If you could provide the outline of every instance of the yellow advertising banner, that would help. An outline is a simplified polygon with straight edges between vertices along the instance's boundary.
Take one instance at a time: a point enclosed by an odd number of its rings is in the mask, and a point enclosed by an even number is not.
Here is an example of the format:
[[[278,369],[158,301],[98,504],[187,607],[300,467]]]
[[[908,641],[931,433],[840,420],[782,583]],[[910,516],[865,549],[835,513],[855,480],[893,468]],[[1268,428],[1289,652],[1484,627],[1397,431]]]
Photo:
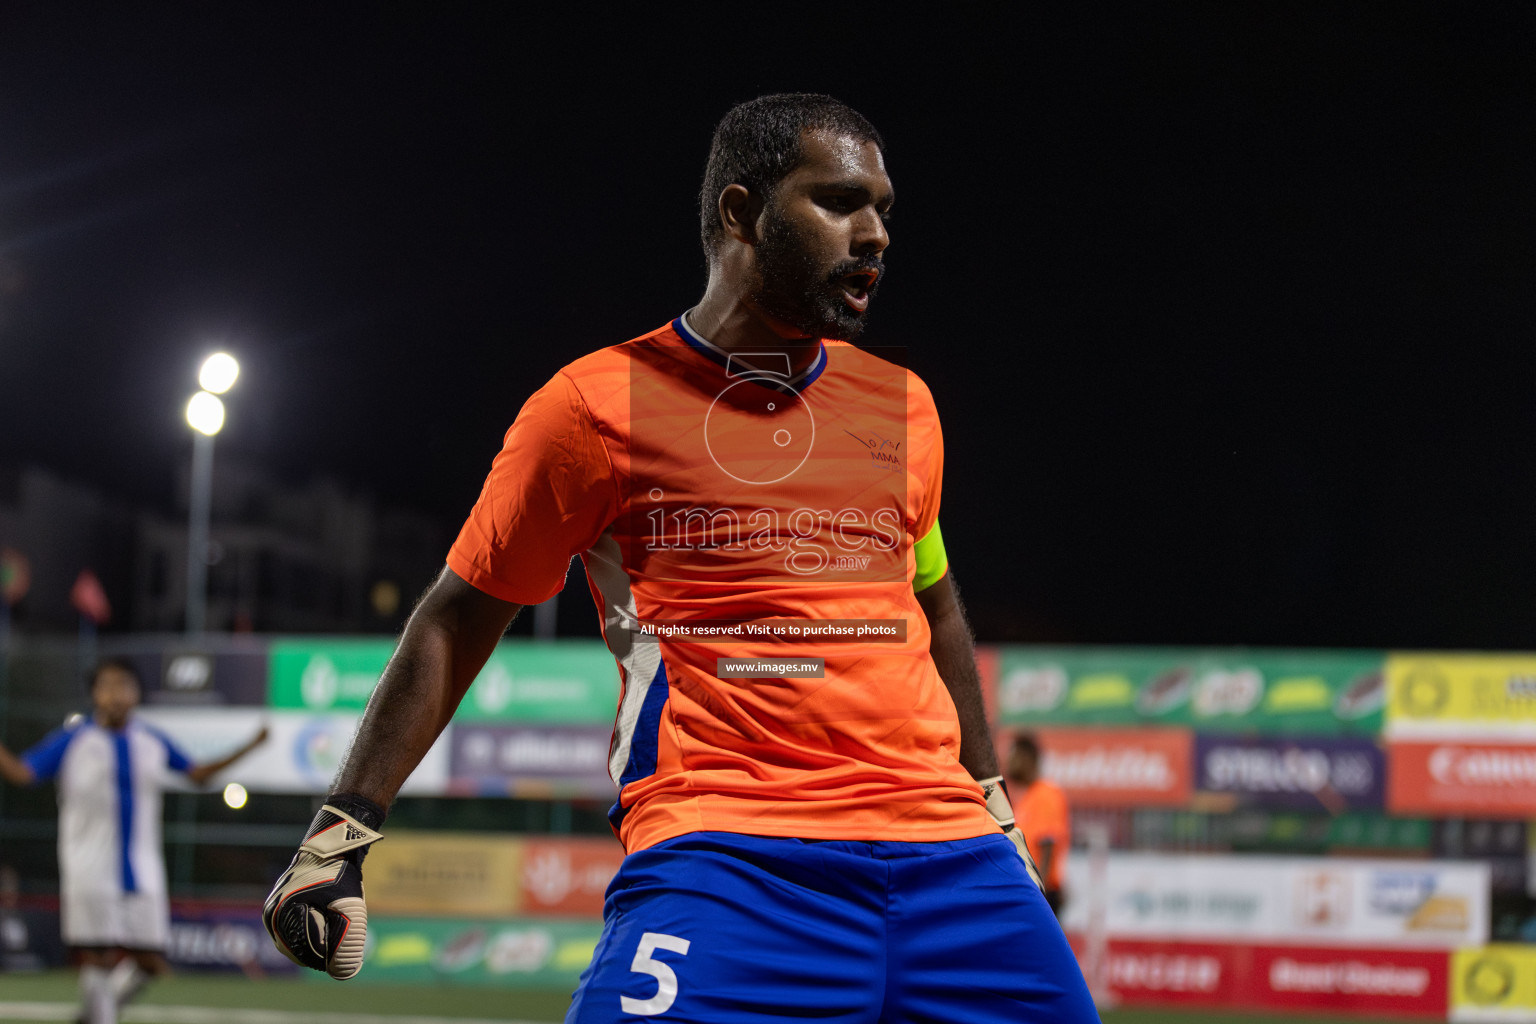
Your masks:
[[[382,914],[491,917],[515,915],[521,911],[524,841],[509,836],[468,833],[391,831],[370,849],[365,864],[365,887],[370,911]]]
[[[1495,944],[1480,948],[1460,950],[1453,954],[1450,1019],[1457,1022],[1497,1021],[1536,1021],[1536,945]]]
[[[1386,663],[1387,698],[1385,732],[1398,735],[1536,735],[1536,655],[1456,655],[1396,653],[1388,656]]]

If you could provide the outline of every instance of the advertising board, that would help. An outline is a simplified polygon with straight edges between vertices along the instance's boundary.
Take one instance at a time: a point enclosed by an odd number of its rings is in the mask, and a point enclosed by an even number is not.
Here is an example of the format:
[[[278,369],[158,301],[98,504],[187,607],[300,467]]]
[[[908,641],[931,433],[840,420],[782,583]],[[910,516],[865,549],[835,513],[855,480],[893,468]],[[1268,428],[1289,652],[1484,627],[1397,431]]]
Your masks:
[[[1198,791],[1235,794],[1242,805],[1340,813],[1349,810],[1379,809],[1384,805],[1385,759],[1380,747],[1371,739],[1346,737],[1294,738],[1202,735],[1196,738],[1194,786]]]
[[[1427,818],[1395,818],[1380,812],[1347,811],[1336,814],[1243,807],[1227,813],[1195,813],[1182,809],[1143,808],[1135,810],[1118,845],[1144,849],[1195,848],[1210,852],[1261,853],[1274,855],[1329,854],[1362,857],[1390,855],[1423,858],[1461,859],[1459,854],[1432,847],[1433,830]],[[1077,816],[1086,822],[1091,819],[1091,812],[1085,810]]]
[[[1051,648],[1004,645],[997,648],[996,703],[1000,724],[1027,726],[1074,725],[1163,725],[1212,730],[1321,735],[1378,733],[1382,721],[1384,655],[1378,652],[1121,648]]]
[[[618,701],[618,677],[613,658],[600,642],[593,640],[546,641],[506,640],[497,646],[454,715],[457,721],[565,723],[611,723]],[[318,640],[283,639],[272,642],[269,658],[268,698],[272,707],[320,712],[363,709],[395,647],[391,638],[326,638]]]
[[[142,683],[142,698],[145,705],[209,706],[214,705],[261,706],[266,703],[268,664],[266,643],[256,638],[240,639],[223,638],[214,646],[178,641],[167,644],[157,638],[141,640],[115,640],[102,645],[103,653],[124,658],[135,667]]]
[[[610,726],[527,725],[520,726],[459,723],[457,719],[447,727],[400,791],[407,795],[486,795],[531,798],[612,798],[617,792],[607,773]],[[322,713],[254,708],[198,708],[157,706],[139,709],[142,720],[166,733],[196,762],[216,759],[245,743],[264,723],[270,730],[269,740],[220,776],[219,781],[237,781],[253,792],[326,793],[361,718],[360,712]]]
[[[1386,671],[1388,702],[1384,729],[1393,738],[1459,738],[1530,737],[1536,734],[1536,655],[1426,654],[1398,653],[1387,658]]]
[[[1241,943],[1158,942],[1110,939],[1105,950],[1104,986],[1116,1002],[1125,1005],[1171,1005],[1238,1008],[1274,1011],[1316,1010],[1378,1017],[1444,1019],[1446,1013],[1450,955],[1444,951],[1256,945]],[[1085,943],[1073,942],[1086,975],[1094,966],[1084,957]]]
[[[1424,814],[1459,817],[1522,818],[1536,816],[1536,743],[1490,740],[1443,741],[1395,740],[1388,744],[1389,781],[1387,795],[1388,809],[1401,814]]]
[[[1536,947],[1528,945],[1496,944],[1480,948],[1460,950],[1453,955],[1450,1001],[1450,1020],[1454,1022],[1507,1022],[1511,1024],[1529,1024],[1536,1021]]]
[[[1041,774],[1061,787],[1074,806],[1184,806],[1190,794],[1192,736],[1184,729],[1043,729],[1036,732],[1041,751]]]
[[[253,792],[325,794],[362,716],[358,713],[322,714],[254,708],[200,708],[155,706],[140,708],[136,716],[167,734],[194,762],[215,760],[244,744],[265,724],[271,730],[268,741],[216,778],[215,782],[237,781]],[[448,747],[453,728],[450,724],[400,790],[409,796],[442,794],[448,789]]]
[[[1117,1002],[1129,1005],[1152,1004],[1172,1004],[1211,1007],[1231,1006],[1237,1002],[1240,982],[1249,969],[1247,949],[1236,945],[1184,942],[1174,943],[1111,939],[1105,951],[1104,986]],[[1086,976],[1093,966],[1082,959],[1081,944],[1075,943]]]
[[[370,917],[363,971],[354,982],[427,982],[572,989],[590,961],[603,927],[600,920],[518,918],[506,919]]]
[[[607,837],[529,837],[523,844],[521,883],[521,904],[524,913],[535,915],[588,917],[601,920],[605,893],[624,856],[624,850],[614,838]]]
[[[1404,949],[1257,947],[1252,952],[1251,965],[1237,996],[1240,1005],[1291,1011],[1307,1009],[1334,1012],[1354,1012],[1373,1017],[1444,1019],[1448,1002],[1449,952]]]
[[[1265,945],[1352,946],[1378,948],[1454,949],[1487,941],[1490,874],[1486,864],[1464,862],[1284,857],[1245,855],[1214,856],[1111,852],[1102,894],[1107,934],[1112,938],[1234,941]],[[1074,898],[1071,889],[1063,923],[1068,930],[1086,931],[1091,898]]]
[[[449,762],[450,791],[457,795],[512,796],[526,798],[565,797],[612,798],[618,791],[607,772],[611,732],[610,725],[578,726],[550,725],[498,725],[456,722],[452,728]]]
[[[523,911],[521,882],[524,847],[522,841],[505,835],[443,832],[418,832],[391,829],[384,840],[370,848],[367,863],[367,893],[370,912],[401,915],[513,916]]]
[[[623,849],[614,838],[599,836],[529,836],[517,834],[392,831],[369,852],[367,885],[370,911],[392,916],[467,917],[571,917],[601,920],[605,893],[623,858]]]
[[[259,905],[231,905],[178,900],[172,902],[166,957],[177,969],[228,971],[292,973],[299,968],[279,952],[264,929]]]

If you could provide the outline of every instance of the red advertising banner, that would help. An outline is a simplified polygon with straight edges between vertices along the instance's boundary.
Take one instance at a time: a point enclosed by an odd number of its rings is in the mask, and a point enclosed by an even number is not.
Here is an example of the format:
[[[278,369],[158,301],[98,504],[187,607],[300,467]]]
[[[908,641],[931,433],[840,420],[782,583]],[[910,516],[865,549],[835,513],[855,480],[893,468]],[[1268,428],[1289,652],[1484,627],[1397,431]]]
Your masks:
[[[1036,732],[1042,752],[1042,775],[1061,786],[1072,803],[1079,806],[1184,806],[1191,794],[1192,734],[1184,729],[1073,729],[1041,729]]]
[[[1179,1005],[1281,1011],[1311,1010],[1367,1016],[1445,1019],[1448,1005],[1450,954],[1443,951],[1400,950],[1112,940],[1108,941],[1101,985],[1122,1005]],[[1071,941],[1091,985],[1094,966],[1086,957],[1087,944],[1075,933]]]
[[[554,915],[602,918],[605,889],[618,869],[623,857],[623,849],[616,840],[600,837],[585,838],[531,838],[525,841],[522,868],[522,909],[529,916]]]
[[[1117,1001],[1126,1004],[1172,1004],[1214,1007],[1236,1005],[1239,981],[1248,973],[1249,948],[1229,945],[1112,940],[1108,943],[1104,985]],[[1081,959],[1083,947],[1074,944]],[[1085,961],[1085,973],[1093,968]]]
[[[1447,1010],[1450,953],[1442,951],[1335,949],[1295,947],[1253,947],[1251,966],[1238,990],[1238,1006],[1293,1010],[1305,1008],[1338,1012],[1354,1012],[1375,1017],[1422,1017],[1444,1020]]]
[[[1483,740],[1472,742],[1432,742],[1414,741],[1392,742],[1388,748],[1388,807],[1393,813],[1522,818],[1536,816],[1536,745]]]

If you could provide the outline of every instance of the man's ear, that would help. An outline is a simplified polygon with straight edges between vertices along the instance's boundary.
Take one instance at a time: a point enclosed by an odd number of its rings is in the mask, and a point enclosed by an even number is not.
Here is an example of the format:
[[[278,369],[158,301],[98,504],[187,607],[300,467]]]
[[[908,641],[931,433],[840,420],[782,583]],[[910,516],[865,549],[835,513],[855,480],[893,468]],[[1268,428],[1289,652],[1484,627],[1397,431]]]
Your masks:
[[[758,222],[764,207],[762,198],[739,184],[731,184],[722,190],[718,203],[718,212],[725,235],[747,245],[756,245],[759,240]]]

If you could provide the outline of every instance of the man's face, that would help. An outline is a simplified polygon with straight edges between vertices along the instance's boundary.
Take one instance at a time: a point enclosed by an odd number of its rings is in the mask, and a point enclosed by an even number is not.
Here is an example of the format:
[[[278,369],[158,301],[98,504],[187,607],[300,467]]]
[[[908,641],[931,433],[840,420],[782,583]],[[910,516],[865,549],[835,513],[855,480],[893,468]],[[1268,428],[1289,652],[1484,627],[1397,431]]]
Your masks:
[[[754,307],[804,335],[850,341],[862,331],[872,299],[885,270],[881,255],[890,241],[884,223],[895,196],[876,144],[820,130],[804,134],[802,162],[776,186],[763,211],[755,257],[757,279],[748,297]]]
[[[91,695],[95,711],[104,723],[115,726],[121,725],[140,701],[140,687],[132,674],[117,666],[107,666],[98,673],[91,688]]]

